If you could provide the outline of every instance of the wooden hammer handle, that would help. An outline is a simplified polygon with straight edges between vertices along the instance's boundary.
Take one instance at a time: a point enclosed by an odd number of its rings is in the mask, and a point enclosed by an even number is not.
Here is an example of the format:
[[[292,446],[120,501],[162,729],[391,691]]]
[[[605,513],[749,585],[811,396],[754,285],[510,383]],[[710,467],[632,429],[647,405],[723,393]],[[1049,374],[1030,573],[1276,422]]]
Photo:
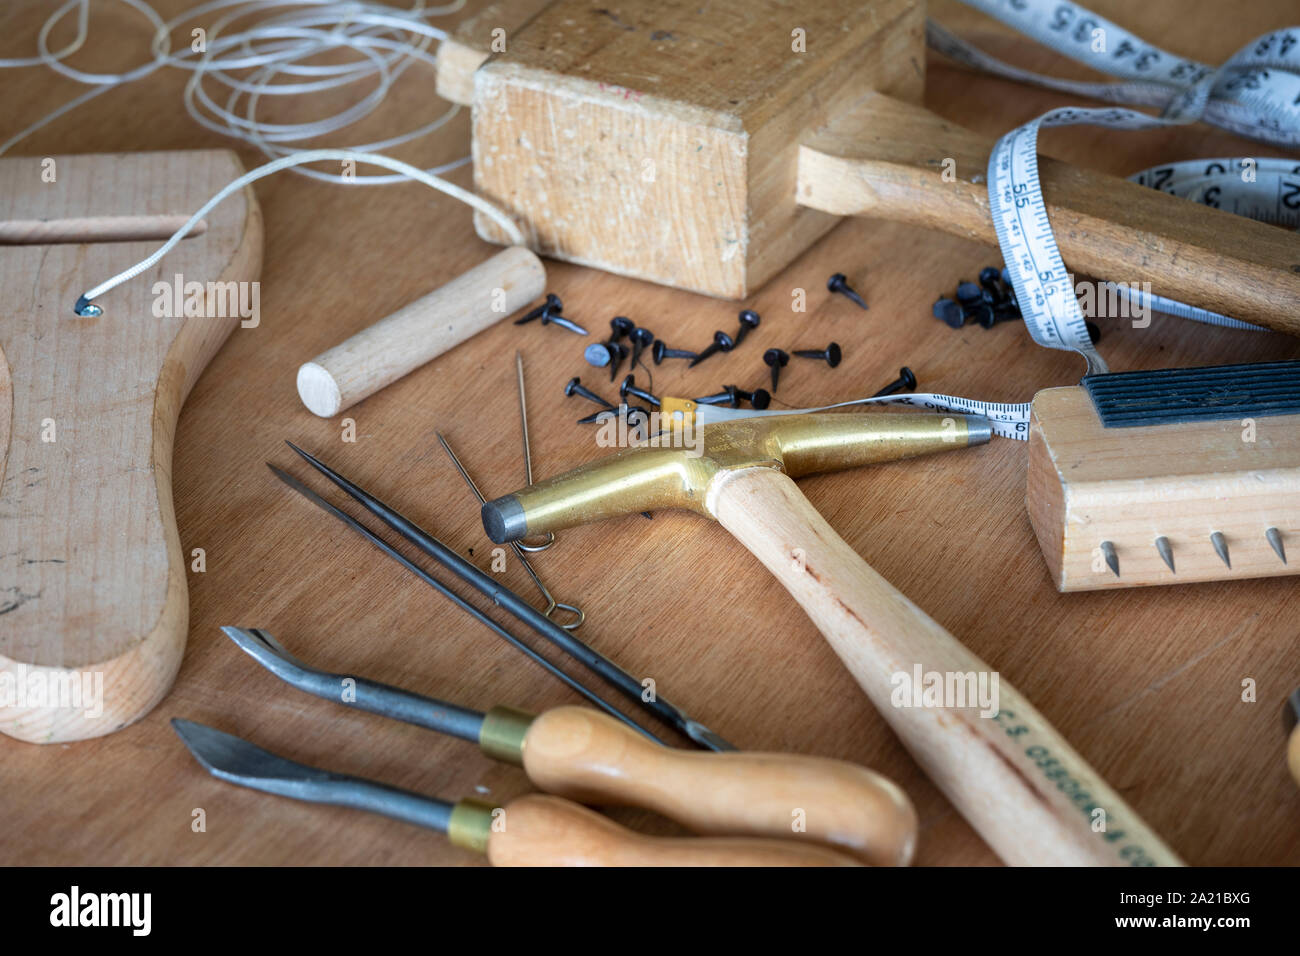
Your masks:
[[[538,794],[522,796],[510,802],[488,840],[486,852],[494,866],[624,866],[628,867],[851,866],[855,862],[823,846],[774,840],[723,838],[654,838],[632,832],[595,812],[558,797]]]
[[[1279,331],[1300,336],[1300,234],[1196,203],[1114,177],[1039,157],[1040,182],[1050,218],[1065,266],[1077,273],[1115,282],[1149,282],[1155,293]],[[834,122],[805,136],[798,155],[798,204],[840,215],[862,215],[918,224],[997,245],[987,194],[987,165],[993,142],[923,109],[880,94],[870,94]]]
[[[934,782],[1005,862],[1022,865],[1180,865],[1180,861],[1122,799],[1015,689],[998,677],[998,716],[980,716],[981,706],[925,706],[896,675],[913,678],[918,665],[923,674],[975,675],[966,685],[992,673],[987,665],[866,564],[822,518],[787,475],[765,467],[720,473],[709,490],[709,511],[783,583],[800,603],[867,694]]]
[[[821,842],[872,865],[891,866],[910,864],[916,842],[917,816],[909,799],[897,785],[865,768],[842,761],[800,755],[765,753],[702,753],[657,746],[609,716],[583,707],[562,707],[544,712],[530,724],[523,746],[524,767],[532,781],[545,791],[584,803],[602,805],[630,805],[652,809],[700,833],[717,836],[747,836]]]

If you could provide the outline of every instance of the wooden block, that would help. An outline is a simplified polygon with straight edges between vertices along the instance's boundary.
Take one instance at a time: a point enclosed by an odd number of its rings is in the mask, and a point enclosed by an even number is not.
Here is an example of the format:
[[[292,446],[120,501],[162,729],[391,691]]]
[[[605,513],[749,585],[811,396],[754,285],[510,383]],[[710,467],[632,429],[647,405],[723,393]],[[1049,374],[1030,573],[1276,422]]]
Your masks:
[[[598,8],[573,0],[524,0],[516,5],[496,5],[463,26],[440,54],[438,90],[461,103],[472,88],[474,169],[477,190],[517,218],[531,248],[545,255],[732,300],[748,297],[848,214],[912,222],[996,244],[987,199],[987,168],[993,143],[921,108],[925,71],[922,0],[803,3],[792,0],[713,0],[705,6],[682,0],[627,0]],[[1295,233],[1046,158],[1040,163],[1045,202],[1066,266],[1084,274],[1149,284],[1154,292],[1274,329],[1300,334],[1300,319],[1292,306],[1300,297],[1300,240]],[[506,241],[498,226],[477,214],[478,233],[490,242]]]
[[[181,241],[162,263],[97,299],[104,314],[93,318],[73,314],[78,294],[150,254],[209,197],[244,171],[229,150],[53,157],[54,182],[46,182],[40,157],[0,159],[0,237],[0,284],[6,289],[0,329],[0,643],[0,732],[31,742],[67,741],[108,734],[141,717],[165,695],[180,665],[188,628],[187,562],[177,531],[171,498],[172,441],[181,405],[200,373],[242,317],[228,307],[221,315],[175,315],[174,277],[188,285],[255,281],[261,264],[261,219],[251,189],[231,197],[206,218],[201,233]]]
[[[690,0],[628,0],[604,6],[561,0],[546,7],[509,38],[508,49],[480,67],[474,77],[473,149],[476,189],[519,218],[534,249],[550,256],[712,295],[743,299],[836,224],[837,217],[796,205],[798,143],[805,130],[823,125],[873,88],[918,103],[923,92],[923,9],[916,0],[876,0],[867,6],[847,0],[800,6],[779,0],[701,5]],[[478,233],[493,242],[505,240],[495,226],[476,215]],[[804,31],[808,51],[796,53],[797,31]]]
[[[1300,564],[1300,414],[1108,429],[1102,426],[1088,393],[1081,386],[1043,390],[1033,399],[1026,504],[1053,581],[1060,592],[1295,574]],[[1099,551],[1102,540],[1112,542],[1121,571],[1116,577]],[[1281,561],[1266,538],[1267,528],[1278,528],[1289,563]],[[1158,536],[1167,537],[1176,569],[1171,572],[1154,545]],[[1209,536],[1223,533],[1231,562],[1230,569],[1218,555]]]

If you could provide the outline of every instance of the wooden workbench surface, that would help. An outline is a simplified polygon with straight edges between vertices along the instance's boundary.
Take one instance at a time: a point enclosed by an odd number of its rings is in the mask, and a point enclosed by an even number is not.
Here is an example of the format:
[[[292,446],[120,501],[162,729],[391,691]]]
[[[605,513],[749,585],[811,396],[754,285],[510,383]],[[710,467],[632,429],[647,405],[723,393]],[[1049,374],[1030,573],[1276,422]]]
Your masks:
[[[468,208],[413,184],[354,190],[284,173],[256,185],[266,227],[260,327],[236,330],[194,389],[179,422],[173,478],[182,549],[206,551],[206,572],[190,574],[190,645],[173,692],[144,720],[104,739],[39,747],[0,737],[0,864],[467,864],[481,859],[398,823],[344,810],[306,806],[225,785],[202,773],[166,723],[177,715],[213,725],[295,758],[453,799],[474,794],[502,800],[529,789],[521,771],[487,760],[471,745],[303,696],[263,671],[217,631],[223,623],[264,627],[309,662],[484,708],[500,702],[534,710],[576,701],[575,696],[450,604],[274,480],[263,461],[304,473],[283,438],[313,450],[486,567],[489,549],[471,496],[434,440],[441,429],[490,498],[523,483],[512,359],[525,354],[535,470],[542,477],[599,455],[592,432],[573,423],[588,407],[561,395],[571,375],[612,392],[581,360],[581,342],[555,327],[498,325],[351,410],[357,440],[303,409],[293,385],[297,365],[492,254],[472,232]],[[1054,592],[1024,509],[1026,445],[998,439],[984,448],[803,480],[810,500],[865,559],[1023,692],[1189,864],[1285,864],[1300,860],[1300,793],[1286,774],[1279,707],[1300,680],[1300,589],[1293,578],[1062,595]],[[854,760],[891,776],[911,794],[921,817],[919,864],[993,864],[997,859],[926,779],[793,600],[719,527],[689,513],[658,513],[569,530],[535,564],[559,598],[587,608],[584,638],[728,738],[749,749],[785,750]],[[779,399],[798,407],[871,393],[910,365],[924,389],[1010,403],[1080,378],[1078,357],[1037,347],[1019,323],[954,331],[930,317],[930,302],[1000,258],[994,249],[914,228],[864,220],[845,222],[747,302],[764,320],[740,349],[685,373],[679,363],[656,370],[654,392],[691,395],[766,382],[762,350],[842,343],[846,360],[834,372],[796,359],[783,375]],[[221,147],[229,143],[195,125],[180,106],[184,75],[171,70],[103,96],[21,143],[14,155]],[[716,328],[732,330],[739,306],[563,264],[549,263],[550,287],[596,336],[623,313],[679,347],[703,346]],[[1092,8],[1166,48],[1217,64],[1254,36],[1294,21],[1291,0],[1225,5],[1207,0],[1091,1]],[[1157,316],[1148,329],[1103,319],[1101,350],[1115,370],[1300,357],[1300,342],[1276,334],[1226,331]],[[1278,153],[1201,125],[1161,133],[1113,133],[1085,127],[1045,133],[1043,152],[1122,175],[1170,159]],[[1071,99],[972,74],[930,57],[927,106],[982,133],[996,134]],[[933,16],[996,53],[1043,72],[1083,76],[1084,71],[955,3],[932,4]],[[123,69],[145,57],[143,21],[125,5],[93,4],[92,45],[75,62],[84,69]],[[2,139],[85,89],[43,68],[4,72]],[[413,68],[352,142],[407,129],[438,115],[431,74]],[[12,2],[0,14],[0,56],[28,56],[51,3]],[[466,153],[469,126],[463,115],[432,138],[395,154],[426,167]],[[872,305],[866,314],[823,288],[832,272],[844,272]],[[673,832],[666,821],[620,810],[619,819],[650,832]],[[531,587],[513,558],[505,577],[521,593]],[[807,289],[807,313],[791,312],[793,289]],[[195,809],[206,811],[206,833],[191,829]],[[165,16],[189,4],[158,2]],[[263,157],[240,148],[249,169]]]

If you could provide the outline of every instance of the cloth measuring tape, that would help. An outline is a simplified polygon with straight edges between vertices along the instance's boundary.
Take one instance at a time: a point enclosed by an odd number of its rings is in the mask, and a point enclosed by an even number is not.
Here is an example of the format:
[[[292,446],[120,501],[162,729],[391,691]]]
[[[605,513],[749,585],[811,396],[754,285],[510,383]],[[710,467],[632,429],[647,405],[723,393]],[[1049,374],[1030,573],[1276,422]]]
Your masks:
[[[694,425],[700,427],[734,419],[821,412],[860,405],[885,404],[907,405],[932,411],[974,415],[986,418],[990,421],[993,433],[1005,438],[1028,440],[1029,404],[994,403],[935,393],[909,393],[853,400],[812,408],[755,410],[698,404],[693,413]]]
[[[932,22],[926,27],[929,45],[952,59],[1008,78],[1121,103],[1164,107],[1158,117],[1120,107],[1054,109],[1001,137],[990,156],[987,175],[990,207],[1003,256],[1028,330],[1041,346],[1079,352],[1087,361],[1089,374],[1109,370],[1092,344],[1070,275],[1063,263],[1050,224],[1038,177],[1037,140],[1040,128],[1085,124],[1120,130],[1151,129],[1203,120],[1242,135],[1283,146],[1300,146],[1300,27],[1273,31],[1254,40],[1217,69],[1161,50],[1079,5],[1058,0],[962,0],[970,5],[1093,69],[1118,77],[1119,83],[1086,83],[1056,80],[1000,63]],[[1294,228],[1300,223],[1300,161],[1243,158],[1181,162],[1145,170],[1130,178],[1141,184],[1233,212]],[[1185,317],[1231,327],[1254,328],[1246,323],[1173,300],[1139,293],[1135,296],[1152,307]]]
[[[991,154],[987,172],[990,207],[1001,249],[1025,324],[1035,341],[1045,347],[1078,352],[1087,360],[1089,374],[1109,371],[1089,337],[1085,319],[1055,240],[1038,178],[1036,141],[1040,127],[1088,124],[1123,130],[1152,129],[1204,120],[1236,133],[1282,146],[1300,146],[1300,27],[1277,30],[1254,40],[1217,69],[1161,50],[1077,4],[1053,0],[962,0],[970,5],[1083,64],[1121,79],[1115,84],[1056,79],[1008,65],[962,40],[931,20],[927,24],[927,43],[938,52],[981,71],[1056,90],[1124,104],[1163,107],[1163,116],[1153,116],[1123,108],[1064,108],[1053,110],[1002,136]],[[1130,180],[1193,201],[1288,228],[1300,229],[1300,161],[1241,157],[1182,161],[1142,170]],[[915,393],[846,402],[809,411],[865,404],[898,404],[987,417],[1000,437],[1028,440],[1030,403],[994,403],[935,393]],[[1100,286],[1160,312],[1220,326],[1258,331],[1258,326],[1120,283],[1104,282]]]

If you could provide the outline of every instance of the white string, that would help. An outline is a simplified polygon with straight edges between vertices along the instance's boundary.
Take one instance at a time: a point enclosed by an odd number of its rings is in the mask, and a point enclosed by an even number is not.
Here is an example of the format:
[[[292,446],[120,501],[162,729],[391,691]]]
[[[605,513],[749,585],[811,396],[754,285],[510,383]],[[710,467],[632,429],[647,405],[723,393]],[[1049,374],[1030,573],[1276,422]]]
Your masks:
[[[150,256],[84,293],[78,301],[75,312],[85,315],[101,314],[91,302],[106,292],[152,267],[177,245],[204,216],[233,192],[252,182],[294,165],[322,161],[351,161],[368,163],[390,169],[460,200],[491,217],[506,233],[514,244],[523,244],[524,238],[518,226],[491,203],[462,188],[403,162],[378,154],[335,149],[320,149],[300,152],[272,161],[244,174],[224,187],[191,216],[189,220]]]
[[[525,241],[517,225],[495,205],[440,177],[470,162],[468,154],[425,170],[379,152],[415,141],[445,126],[461,109],[453,103],[436,119],[381,140],[332,148],[299,146],[346,129],[378,110],[398,77],[415,64],[436,68],[437,60],[429,46],[446,38],[446,32],[426,22],[427,18],[458,12],[467,0],[453,0],[435,8],[417,0],[406,10],[360,0],[207,0],[166,21],[144,0],[118,0],[140,13],[151,24],[150,59],[121,73],[89,73],[63,62],[87,44],[90,0],[68,0],[50,15],[37,33],[37,57],[0,60],[0,68],[43,66],[92,87],[0,144],[0,156],[34,132],[99,96],[166,67],[189,71],[183,97],[184,108],[200,126],[250,144],[271,160],[224,187],[152,256],[88,291],[76,304],[79,314],[99,314],[91,300],[158,263],[217,203],[244,186],[284,168],[326,182],[349,185],[381,185],[415,180],[469,205],[495,221],[515,244]],[[259,116],[259,106],[272,97],[302,98],[353,86],[364,90],[355,101],[331,115],[300,124],[273,123]],[[390,170],[391,175],[355,175],[305,167],[323,161],[351,161]],[[49,49],[50,36],[74,9],[77,14],[77,36],[57,52]],[[172,51],[172,34],[211,15],[217,17],[185,48]],[[312,59],[340,52],[353,54],[343,62],[317,63]]]
[[[89,0],[73,0],[74,3],[80,4],[78,19],[78,34],[69,45],[57,53],[46,56],[39,55],[35,57],[16,59],[10,59],[0,58],[0,68],[21,67],[47,65],[50,60],[61,60],[74,53],[82,47],[87,36],[88,24]]]

